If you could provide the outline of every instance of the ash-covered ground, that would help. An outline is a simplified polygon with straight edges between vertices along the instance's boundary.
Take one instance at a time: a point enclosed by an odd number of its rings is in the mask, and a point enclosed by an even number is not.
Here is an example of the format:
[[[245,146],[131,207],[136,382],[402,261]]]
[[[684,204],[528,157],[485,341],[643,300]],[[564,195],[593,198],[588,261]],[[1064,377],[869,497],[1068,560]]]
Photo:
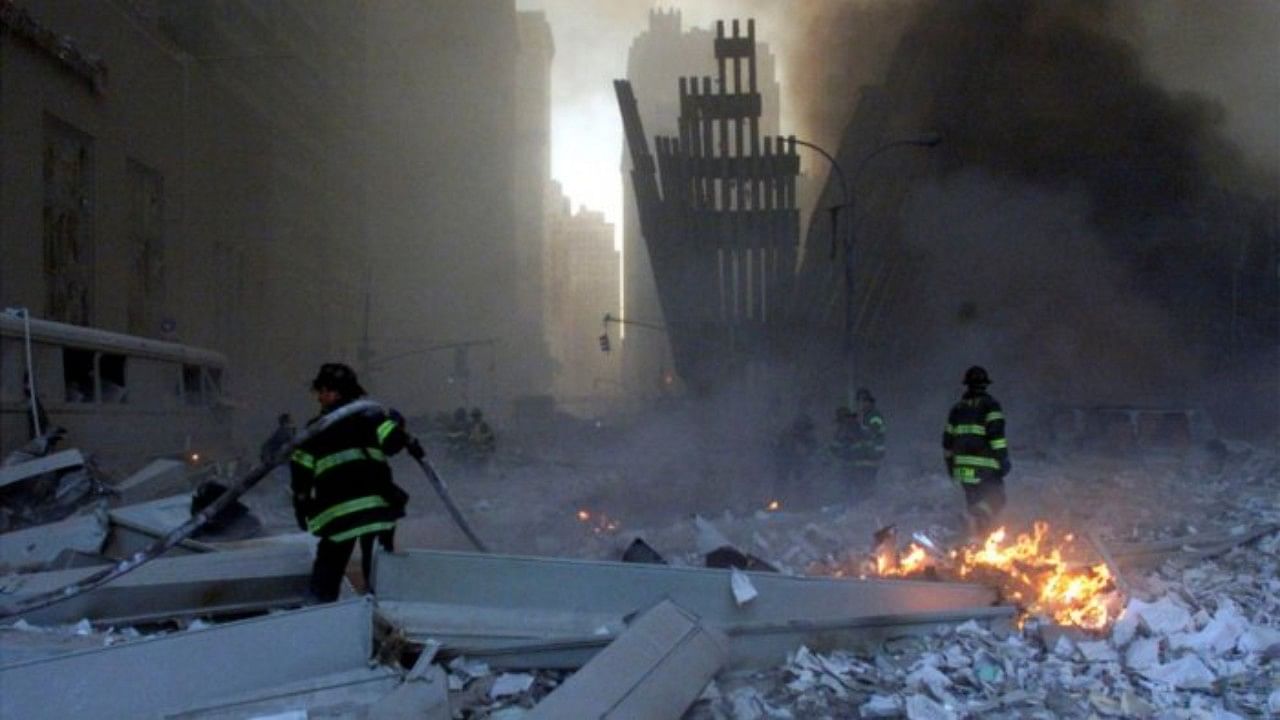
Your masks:
[[[1007,481],[1008,503],[1003,519],[1012,532],[1027,531],[1035,520],[1048,521],[1055,531],[1094,538],[1113,553],[1123,588],[1111,600],[1123,616],[1103,631],[1068,629],[1028,616],[1020,627],[992,633],[971,623],[934,636],[901,640],[870,652],[800,650],[768,672],[723,675],[689,711],[689,718],[1006,717],[1148,717],[1191,718],[1268,717],[1280,712],[1280,459],[1273,443],[1225,442],[1103,452],[1052,446],[1014,446],[1015,469]],[[606,428],[583,422],[575,434],[557,438],[506,439],[493,463],[482,470],[441,463],[454,495],[483,538],[498,552],[614,560],[639,536],[675,565],[702,565],[707,522],[737,546],[788,573],[806,574],[836,567],[855,568],[869,557],[875,530],[892,524],[903,542],[921,532],[946,549],[965,542],[961,494],[942,473],[939,449],[923,443],[895,452],[872,488],[851,487],[819,453],[803,483],[778,484],[769,460],[768,438],[706,432],[676,437],[643,428]],[[397,464],[398,478],[415,496],[397,537],[399,547],[469,549],[424,481],[406,464]],[[494,697],[487,688],[498,679],[459,665],[453,679],[468,717],[515,717],[562,677],[543,674],[523,693]],[[1100,562],[1091,545],[1079,542],[1082,562]],[[275,516],[282,525],[291,522],[282,508]]]

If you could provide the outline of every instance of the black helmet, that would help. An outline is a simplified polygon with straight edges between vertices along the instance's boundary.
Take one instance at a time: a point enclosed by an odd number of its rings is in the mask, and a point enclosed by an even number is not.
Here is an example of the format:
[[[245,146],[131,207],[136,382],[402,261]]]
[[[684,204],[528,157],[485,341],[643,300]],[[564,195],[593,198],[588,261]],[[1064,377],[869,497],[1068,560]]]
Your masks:
[[[855,399],[859,401],[865,401],[873,403],[876,401],[868,389],[864,387],[865,388],[858,388],[855,394]]]
[[[483,415],[482,411],[477,407],[473,407],[470,414],[472,418],[478,419],[482,417]]]
[[[988,385],[992,382],[985,368],[976,365],[969,368],[965,373],[963,381],[966,386],[977,387],[984,387]]]
[[[325,363],[320,369],[311,386],[313,390],[329,389],[337,392],[345,398],[353,398],[360,397],[366,394],[363,388],[359,385],[356,374],[349,366],[339,363]]]

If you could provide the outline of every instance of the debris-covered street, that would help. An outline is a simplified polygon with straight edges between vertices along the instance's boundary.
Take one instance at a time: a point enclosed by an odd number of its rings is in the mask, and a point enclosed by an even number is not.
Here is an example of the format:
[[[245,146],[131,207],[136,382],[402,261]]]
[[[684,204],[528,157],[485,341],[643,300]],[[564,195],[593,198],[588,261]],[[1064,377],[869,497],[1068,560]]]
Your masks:
[[[1228,720],[1280,716],[1280,0],[0,0],[0,719],[426,720],[1022,720]]]

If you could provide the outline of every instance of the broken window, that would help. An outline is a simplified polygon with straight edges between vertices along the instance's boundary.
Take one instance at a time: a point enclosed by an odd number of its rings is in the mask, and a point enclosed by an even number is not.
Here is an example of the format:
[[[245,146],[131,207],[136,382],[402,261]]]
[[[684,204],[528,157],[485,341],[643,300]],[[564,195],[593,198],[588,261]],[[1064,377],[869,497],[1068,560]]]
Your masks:
[[[204,398],[201,367],[197,365],[184,364],[182,376],[183,397],[186,404],[198,406],[204,404]]]
[[[214,404],[221,397],[222,391],[222,372],[221,368],[214,368],[210,367],[205,369],[206,386],[206,398],[210,404]]]
[[[112,353],[98,353],[98,376],[100,380],[100,398],[102,403],[128,403],[126,385],[126,356]]]
[[[128,164],[129,203],[128,238],[130,257],[130,269],[127,305],[128,328],[132,334],[153,335],[159,328],[159,315],[164,291],[163,250],[164,191],[163,177],[159,172],[131,159]]]
[[[65,400],[70,403],[90,403],[96,400],[95,355],[94,351],[72,348],[63,348],[63,370],[65,393]]]
[[[93,185],[93,138],[55,118],[46,115],[44,127],[43,164],[44,195],[43,202],[43,251],[48,317],[53,320],[84,325],[89,323],[93,276],[93,218],[94,208]]]

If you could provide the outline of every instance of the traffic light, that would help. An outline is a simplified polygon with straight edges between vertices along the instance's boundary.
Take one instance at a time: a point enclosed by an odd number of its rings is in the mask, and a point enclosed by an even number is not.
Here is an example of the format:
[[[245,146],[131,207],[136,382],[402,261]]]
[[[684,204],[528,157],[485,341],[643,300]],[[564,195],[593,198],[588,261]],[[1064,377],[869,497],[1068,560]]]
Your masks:
[[[605,353],[609,353],[611,348],[610,347],[610,342],[609,337],[606,333],[602,333],[598,339],[601,351]]]

